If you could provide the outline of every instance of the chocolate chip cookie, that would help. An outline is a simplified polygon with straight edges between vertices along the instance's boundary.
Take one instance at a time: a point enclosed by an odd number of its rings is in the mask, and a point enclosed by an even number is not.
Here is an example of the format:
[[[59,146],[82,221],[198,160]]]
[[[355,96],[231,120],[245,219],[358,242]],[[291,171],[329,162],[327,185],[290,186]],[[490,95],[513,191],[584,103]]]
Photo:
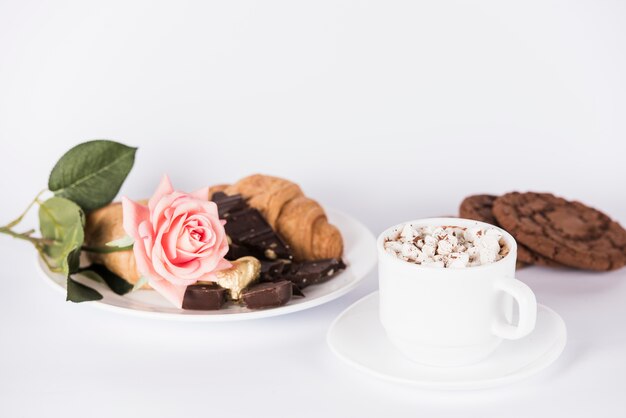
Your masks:
[[[507,230],[520,242],[536,253],[565,265],[587,270],[606,271],[617,269],[626,265],[626,231],[617,223],[604,214],[579,202],[565,200],[546,193],[524,193],[512,192],[497,198],[493,203],[493,214],[500,225]]]
[[[485,222],[497,226],[497,221],[493,213],[493,203],[498,197],[494,195],[483,194],[479,195],[474,195],[466,197],[461,203],[459,211],[461,217],[464,218]]]
[[[464,199],[461,204],[459,211],[462,218],[472,219],[488,223],[493,225],[500,226],[493,212],[493,206],[494,202],[498,197],[494,195],[483,194],[470,196]],[[517,261],[517,267],[521,268],[528,264],[553,267],[561,267],[560,264],[532,251],[518,242]]]

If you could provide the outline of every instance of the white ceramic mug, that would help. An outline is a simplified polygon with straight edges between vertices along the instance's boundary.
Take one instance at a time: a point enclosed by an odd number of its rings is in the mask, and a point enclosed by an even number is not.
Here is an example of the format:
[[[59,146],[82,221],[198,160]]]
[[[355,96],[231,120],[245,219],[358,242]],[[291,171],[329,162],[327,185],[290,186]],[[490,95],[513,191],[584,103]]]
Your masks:
[[[472,364],[489,356],[504,339],[518,339],[527,335],[534,329],[537,309],[535,296],[529,287],[515,278],[517,245],[513,237],[505,231],[492,225],[471,220],[452,218],[432,218],[408,222],[389,228],[378,237],[380,319],[390,341],[412,361],[434,366],[458,366]],[[405,261],[385,251],[384,242],[397,228],[408,223],[415,225],[474,227],[497,228],[502,234],[509,248],[509,253],[502,259],[490,264],[456,269],[423,266]],[[514,301],[518,304],[519,319],[517,325],[512,324]]]

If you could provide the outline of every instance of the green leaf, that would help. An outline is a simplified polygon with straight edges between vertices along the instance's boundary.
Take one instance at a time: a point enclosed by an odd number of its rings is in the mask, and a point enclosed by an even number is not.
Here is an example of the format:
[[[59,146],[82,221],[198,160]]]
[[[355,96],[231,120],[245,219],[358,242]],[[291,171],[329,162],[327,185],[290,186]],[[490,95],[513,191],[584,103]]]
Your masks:
[[[40,205],[39,211],[40,229],[43,238],[49,241],[42,249],[56,267],[55,271],[60,272],[67,276],[78,269],[78,261],[82,244],[84,240],[84,215],[79,206],[69,200],[59,197],[52,197]]]
[[[51,172],[48,183],[49,189],[57,196],[66,198],[75,202],[86,211],[94,210],[111,202],[117,194],[133,165],[137,148],[131,147],[110,140],[94,140],[77,145],[62,156]]]
[[[81,249],[82,248],[78,247],[72,251],[68,254],[67,259],[68,270],[69,274],[73,274],[78,272],[80,265],[80,257]],[[82,247],[82,242],[81,245]]]
[[[88,301],[100,300],[104,297],[101,294],[95,290],[76,281],[69,277],[67,279],[67,295],[66,300],[78,303]]]
[[[94,264],[89,267],[82,272],[85,273],[90,272],[90,273],[98,276],[103,282],[107,284],[110,289],[114,292],[119,295],[123,295],[127,293],[133,289],[133,285],[119,276],[115,274],[109,270],[104,266],[99,264]]]

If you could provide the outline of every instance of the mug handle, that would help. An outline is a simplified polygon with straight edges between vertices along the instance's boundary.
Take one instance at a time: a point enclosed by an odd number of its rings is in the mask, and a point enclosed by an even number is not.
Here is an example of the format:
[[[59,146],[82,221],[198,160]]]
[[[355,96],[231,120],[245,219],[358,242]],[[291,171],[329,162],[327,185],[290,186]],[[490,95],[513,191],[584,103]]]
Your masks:
[[[495,282],[495,288],[512,296],[518,304],[519,312],[519,320],[517,326],[510,325],[505,319],[498,319],[493,325],[492,331],[497,336],[506,339],[519,339],[529,334],[535,327],[537,312],[537,305],[535,296],[531,289],[524,283],[514,278],[501,278]]]

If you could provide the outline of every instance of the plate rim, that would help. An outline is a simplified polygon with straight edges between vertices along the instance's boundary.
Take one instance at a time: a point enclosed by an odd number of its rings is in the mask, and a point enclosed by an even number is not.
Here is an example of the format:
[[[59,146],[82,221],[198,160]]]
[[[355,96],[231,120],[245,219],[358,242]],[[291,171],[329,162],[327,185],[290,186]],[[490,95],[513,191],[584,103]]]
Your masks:
[[[345,309],[333,320],[326,333],[326,343],[333,354],[348,365],[366,374],[382,380],[420,389],[436,390],[441,391],[479,390],[492,388],[509,384],[525,379],[544,370],[557,360],[564,351],[567,341],[567,328],[563,319],[557,312],[545,305],[537,303],[537,307],[545,310],[556,318],[562,331],[549,348],[541,355],[521,367],[519,372],[510,373],[495,378],[450,382],[419,380],[395,376],[379,372],[356,361],[339,352],[331,341],[331,335],[336,325],[348,313],[358,305],[366,303],[378,296],[379,291],[377,290],[356,301]]]
[[[228,322],[258,319],[284,315],[309,309],[322,305],[339,298],[356,288],[373,270],[377,261],[375,250],[375,237],[371,230],[360,221],[345,212],[326,207],[326,214],[332,219],[335,215],[348,219],[362,230],[371,245],[372,257],[363,260],[363,267],[359,268],[364,272],[358,277],[340,288],[329,293],[304,302],[292,305],[286,305],[274,308],[235,313],[211,314],[194,313],[186,315],[182,309],[178,312],[164,312],[144,310],[137,310],[132,308],[108,304],[100,300],[84,302],[80,304],[90,306],[102,310],[137,317],[164,320],[191,322]],[[66,293],[66,288],[51,278],[43,260],[36,253],[36,263],[38,272],[47,285],[61,293]],[[358,241],[362,241],[366,238],[362,236]]]

